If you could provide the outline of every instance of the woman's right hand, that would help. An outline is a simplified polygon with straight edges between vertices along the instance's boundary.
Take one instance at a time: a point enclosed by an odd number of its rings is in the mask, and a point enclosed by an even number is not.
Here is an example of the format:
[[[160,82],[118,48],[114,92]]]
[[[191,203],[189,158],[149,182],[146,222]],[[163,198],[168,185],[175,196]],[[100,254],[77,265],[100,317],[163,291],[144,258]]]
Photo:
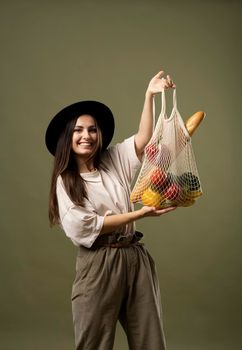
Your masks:
[[[158,216],[160,216],[171,211],[175,210],[178,207],[170,207],[163,209],[157,209],[154,207],[146,206],[144,206],[140,209],[141,217]]]
[[[150,81],[148,87],[146,91],[146,95],[154,95],[166,89],[173,88],[173,89],[177,87],[168,74],[165,78],[164,75],[164,71],[161,70],[161,71],[156,74]]]

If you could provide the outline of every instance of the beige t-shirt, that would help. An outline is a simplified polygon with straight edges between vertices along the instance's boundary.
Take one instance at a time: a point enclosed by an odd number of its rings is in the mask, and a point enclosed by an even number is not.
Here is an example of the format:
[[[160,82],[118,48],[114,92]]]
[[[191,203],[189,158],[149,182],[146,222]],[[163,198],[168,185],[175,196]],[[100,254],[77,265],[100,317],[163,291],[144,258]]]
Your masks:
[[[85,199],[83,207],[75,205],[68,196],[65,190],[61,176],[58,177],[57,184],[57,195],[60,218],[60,225],[66,234],[76,246],[81,245],[90,248],[99,234],[102,228],[105,216],[133,211],[133,206],[130,200],[130,186],[137,170],[141,164],[136,154],[134,142],[134,136],[133,136],[116,145],[109,147],[103,154],[99,169],[94,172],[80,174],[85,181],[87,190],[88,200]],[[134,233],[135,229],[135,224],[131,223],[114,231],[123,234]]]

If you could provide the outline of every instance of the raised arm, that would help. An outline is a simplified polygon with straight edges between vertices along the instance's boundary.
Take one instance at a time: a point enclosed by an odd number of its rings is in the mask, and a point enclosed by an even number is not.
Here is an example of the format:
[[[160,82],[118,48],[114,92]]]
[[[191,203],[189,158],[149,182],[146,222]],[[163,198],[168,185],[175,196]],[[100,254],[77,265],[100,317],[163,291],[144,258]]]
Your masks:
[[[164,73],[165,72],[161,71],[155,75],[150,81],[147,89],[145,95],[145,99],[143,109],[141,116],[138,132],[135,136],[135,144],[137,156],[138,156],[140,160],[145,147],[149,141],[152,135],[153,129],[153,99],[155,95],[165,89],[171,88],[175,88],[175,85],[171,79],[169,75],[163,77]]]
[[[148,87],[145,94],[145,100],[138,131],[135,137],[135,143],[136,153],[140,160],[145,147],[149,141],[152,135],[153,129],[153,99],[155,94],[160,92],[164,89],[175,88],[175,85],[169,75],[165,79],[163,76],[164,72],[162,70],[153,77],[149,83]],[[157,209],[154,207],[143,206],[142,208],[134,211],[115,215],[105,216],[103,226],[101,230],[100,234],[103,234],[115,231],[116,229],[129,223],[149,216],[159,216],[169,212],[177,208],[171,207],[164,209]]]

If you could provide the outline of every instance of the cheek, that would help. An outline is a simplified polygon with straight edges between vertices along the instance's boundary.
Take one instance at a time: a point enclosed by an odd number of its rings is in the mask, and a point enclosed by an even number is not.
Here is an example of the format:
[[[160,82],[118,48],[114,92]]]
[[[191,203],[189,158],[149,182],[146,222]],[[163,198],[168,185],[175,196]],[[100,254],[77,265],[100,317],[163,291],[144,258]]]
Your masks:
[[[97,141],[98,137],[97,133],[95,133],[92,135],[92,139],[95,141]]]
[[[72,138],[72,150],[76,145],[76,138],[74,135]]]

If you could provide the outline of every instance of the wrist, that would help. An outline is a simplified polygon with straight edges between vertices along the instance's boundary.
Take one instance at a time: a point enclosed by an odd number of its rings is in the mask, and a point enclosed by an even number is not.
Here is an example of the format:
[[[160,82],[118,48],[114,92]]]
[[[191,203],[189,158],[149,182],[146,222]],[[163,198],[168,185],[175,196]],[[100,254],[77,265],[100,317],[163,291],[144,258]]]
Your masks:
[[[146,90],[145,97],[147,99],[153,99],[155,95],[155,93],[153,93],[149,90]]]
[[[140,219],[144,217],[144,213],[142,209],[142,208],[135,211],[136,215],[136,220]]]

